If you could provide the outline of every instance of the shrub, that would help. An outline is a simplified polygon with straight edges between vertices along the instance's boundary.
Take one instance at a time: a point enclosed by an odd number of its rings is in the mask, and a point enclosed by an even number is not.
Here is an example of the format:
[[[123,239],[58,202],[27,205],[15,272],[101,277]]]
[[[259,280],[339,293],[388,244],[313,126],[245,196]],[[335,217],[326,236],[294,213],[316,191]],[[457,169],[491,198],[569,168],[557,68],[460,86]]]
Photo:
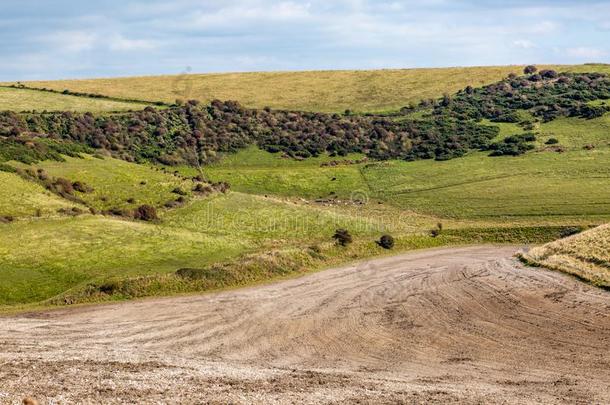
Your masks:
[[[579,233],[582,232],[582,228],[578,227],[566,227],[560,230],[560,237],[563,238],[565,238]]]
[[[439,222],[436,227],[430,231],[430,235],[435,238],[441,235],[443,230],[443,224]]]
[[[557,72],[554,70],[546,69],[548,70],[544,70],[540,71],[540,74],[543,78],[548,79],[554,79],[558,77],[559,76]]]
[[[172,192],[173,193],[183,196],[187,195],[187,192],[186,192],[179,187],[177,187],[173,189]]]
[[[17,173],[17,169],[14,167],[7,164],[1,163],[0,164],[0,171],[3,172],[13,173]]]
[[[559,142],[559,140],[555,138],[549,138],[545,143],[545,144],[550,145],[558,144]]]
[[[61,194],[65,193],[70,195],[73,194],[74,190],[72,183],[68,180],[64,178],[56,178],[53,184],[55,190]]]
[[[535,65],[529,65],[525,67],[523,72],[528,75],[537,72],[538,69],[537,68]]]
[[[84,183],[84,182],[77,181],[71,184],[74,190],[83,193],[90,193],[94,191],[93,188]]]
[[[208,274],[208,270],[199,268],[181,268],[174,273],[179,277],[186,280],[200,280],[205,279],[207,274]]]
[[[10,216],[0,216],[0,223],[10,223],[14,221],[14,217],[9,215]]]
[[[139,220],[148,221],[158,220],[157,212],[155,208],[155,207],[148,205],[145,204],[140,206],[135,210],[134,214],[134,218]]]
[[[394,246],[394,238],[390,235],[385,235],[381,236],[380,240],[376,242],[378,245],[385,249],[392,249]]]
[[[333,239],[335,239],[337,243],[344,247],[353,242],[353,239],[350,233],[345,229],[336,229],[334,236],[333,234]]]

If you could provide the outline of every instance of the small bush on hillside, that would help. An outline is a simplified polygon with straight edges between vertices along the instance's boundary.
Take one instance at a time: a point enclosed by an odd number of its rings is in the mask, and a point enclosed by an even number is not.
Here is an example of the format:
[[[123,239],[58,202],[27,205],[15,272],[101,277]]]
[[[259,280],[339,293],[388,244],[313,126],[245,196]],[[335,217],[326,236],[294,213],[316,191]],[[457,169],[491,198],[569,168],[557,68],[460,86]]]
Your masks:
[[[187,192],[186,192],[179,187],[177,187],[173,189],[172,192],[173,193],[183,196],[187,195]]]
[[[158,219],[157,212],[155,208],[155,207],[148,205],[144,204],[146,205],[142,205],[135,210],[134,214],[134,218],[139,220],[146,221],[153,221]]]
[[[206,184],[200,183],[198,183],[193,189],[194,192],[203,194],[207,194],[212,192],[213,191],[212,187]]]
[[[430,231],[430,235],[435,238],[441,235],[443,230],[443,224],[439,222],[436,227]]]
[[[555,138],[549,138],[545,143],[545,144],[550,145],[558,144],[559,142],[559,140]]]
[[[74,190],[83,193],[90,193],[94,191],[93,188],[84,183],[84,182],[77,181],[71,184]]]
[[[345,229],[336,229],[334,236],[333,234],[333,239],[335,239],[337,243],[344,247],[348,245],[353,242],[353,239],[350,233]]]
[[[14,221],[14,217],[12,216],[0,216],[0,223],[10,223]]]
[[[213,184],[212,187],[219,192],[223,193],[223,194],[228,192],[230,188],[230,184],[226,182],[219,182]]]
[[[71,195],[73,194],[74,190],[72,183],[68,180],[64,178],[56,178],[53,184],[54,189],[58,192],[58,193],[63,194],[63,193]]]
[[[2,163],[0,163],[0,172],[15,173],[17,173],[17,169],[12,166]]]
[[[537,67],[533,65],[529,65],[525,67],[523,72],[528,75],[537,72]]]
[[[565,238],[582,232],[583,230],[582,228],[578,227],[566,227],[562,229],[561,228],[560,235],[561,238]]]
[[[544,70],[540,71],[540,74],[543,78],[548,79],[554,79],[558,77],[560,75],[554,70],[547,69],[549,70]]]
[[[385,249],[391,249],[394,247],[395,241],[394,243],[394,238],[390,235],[385,235],[381,236],[380,240],[376,242],[379,246]]]

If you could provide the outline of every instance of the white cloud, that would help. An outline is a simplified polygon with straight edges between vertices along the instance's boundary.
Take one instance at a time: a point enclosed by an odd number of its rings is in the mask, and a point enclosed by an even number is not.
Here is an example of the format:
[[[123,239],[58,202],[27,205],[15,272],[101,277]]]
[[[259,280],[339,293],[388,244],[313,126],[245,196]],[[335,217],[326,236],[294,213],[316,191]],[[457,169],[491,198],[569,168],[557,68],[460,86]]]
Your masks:
[[[571,57],[577,58],[588,59],[594,59],[603,57],[609,55],[606,51],[601,49],[588,47],[577,47],[575,48],[570,48],[566,49],[566,54]]]
[[[537,46],[532,41],[523,39],[519,39],[521,40],[516,40],[512,42],[512,46],[516,48],[529,49],[535,48]]]
[[[539,34],[549,34],[554,32],[558,30],[559,26],[559,24],[555,22],[551,21],[542,21],[537,24],[533,25],[530,30],[532,33]]]
[[[109,48],[114,51],[124,51],[145,50],[149,50],[157,48],[159,46],[158,42],[144,39],[132,39],[126,38],[121,35],[115,35],[109,40],[108,45]]]
[[[97,35],[93,33],[84,31],[59,31],[44,36],[40,38],[41,42],[47,42],[57,49],[71,53],[76,53],[92,49],[94,46],[97,39]]]
[[[310,3],[301,4],[290,1],[283,1],[271,4],[252,4],[249,2],[245,2],[225,7],[210,11],[204,11],[200,10],[194,13],[191,25],[202,28],[223,28],[232,27],[239,28],[239,24],[247,21],[259,24],[266,21],[274,21],[272,22],[301,20],[310,16]]]

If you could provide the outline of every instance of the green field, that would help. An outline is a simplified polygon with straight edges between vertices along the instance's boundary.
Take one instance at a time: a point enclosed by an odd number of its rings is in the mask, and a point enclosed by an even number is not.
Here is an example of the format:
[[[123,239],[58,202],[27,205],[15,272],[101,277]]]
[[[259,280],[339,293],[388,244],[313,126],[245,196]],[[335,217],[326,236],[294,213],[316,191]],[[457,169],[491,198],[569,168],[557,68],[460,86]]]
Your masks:
[[[92,187],[93,191],[89,193],[77,193],[78,197],[97,210],[104,210],[114,208],[133,208],[143,204],[161,206],[165,203],[176,199],[178,195],[172,192],[175,188],[179,188],[189,195],[193,186],[193,181],[185,180],[170,173],[161,171],[158,167],[137,164],[111,158],[100,158],[83,155],[82,158],[65,157],[65,162],[45,161],[31,166],[37,169],[44,169],[50,176],[65,178],[73,182],[80,181]],[[18,163],[12,163],[16,167],[24,168],[28,166]]]
[[[41,216],[53,216],[57,215],[57,210],[64,208],[70,208],[76,206],[80,206],[52,194],[39,185],[23,179],[16,174],[12,173],[8,173],[0,171],[0,217],[10,216],[15,218]]]
[[[210,179],[224,179],[230,182],[234,189],[245,192],[306,198],[312,200],[334,196],[343,201],[364,197],[372,201],[380,201],[404,209],[428,214],[455,218],[486,219],[500,217],[528,218],[533,217],[543,218],[580,215],[599,220],[610,217],[610,148],[606,146],[592,150],[577,148],[564,153],[550,152],[532,152],[523,156],[490,158],[483,153],[473,153],[463,158],[441,162],[426,160],[411,162],[393,161],[322,167],[315,161],[294,162],[254,149],[242,151],[225,161],[205,169]],[[241,161],[240,165],[232,165],[235,160]]]
[[[32,87],[100,94],[125,99],[141,99],[149,101],[162,101],[172,103],[177,99],[197,99],[203,102],[208,102],[214,99],[238,101],[247,107],[258,108],[269,107],[281,109],[330,112],[342,112],[347,109],[360,112],[372,112],[393,111],[412,103],[417,103],[423,99],[440,97],[445,93],[452,93],[469,85],[480,86],[499,80],[511,73],[522,73],[523,66],[505,66],[501,67],[474,67],[458,68],[340,71],[273,72],[204,74],[77,80],[31,82],[24,83]],[[553,68],[560,71],[581,72],[610,72],[610,65],[540,66],[540,68]]]
[[[25,89],[18,89],[14,88],[0,87],[0,111],[8,110],[20,112],[21,111],[48,111],[105,112],[135,110],[139,110],[144,108],[147,104],[109,100],[96,98],[82,97]]]

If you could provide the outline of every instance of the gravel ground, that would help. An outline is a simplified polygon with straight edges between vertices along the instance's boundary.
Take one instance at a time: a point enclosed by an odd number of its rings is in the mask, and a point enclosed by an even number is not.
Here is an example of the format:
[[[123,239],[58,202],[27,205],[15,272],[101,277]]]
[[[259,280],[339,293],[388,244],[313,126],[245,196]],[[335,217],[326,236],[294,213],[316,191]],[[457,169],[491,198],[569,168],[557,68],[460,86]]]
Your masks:
[[[274,404],[363,403],[610,403],[610,294],[559,273],[524,267],[511,257],[517,248],[483,246],[429,250],[375,260],[263,286],[206,295],[157,299],[58,310],[0,318],[0,403],[19,404],[26,397],[32,397],[44,404],[114,404],[135,403],[158,404],[247,403]]]

